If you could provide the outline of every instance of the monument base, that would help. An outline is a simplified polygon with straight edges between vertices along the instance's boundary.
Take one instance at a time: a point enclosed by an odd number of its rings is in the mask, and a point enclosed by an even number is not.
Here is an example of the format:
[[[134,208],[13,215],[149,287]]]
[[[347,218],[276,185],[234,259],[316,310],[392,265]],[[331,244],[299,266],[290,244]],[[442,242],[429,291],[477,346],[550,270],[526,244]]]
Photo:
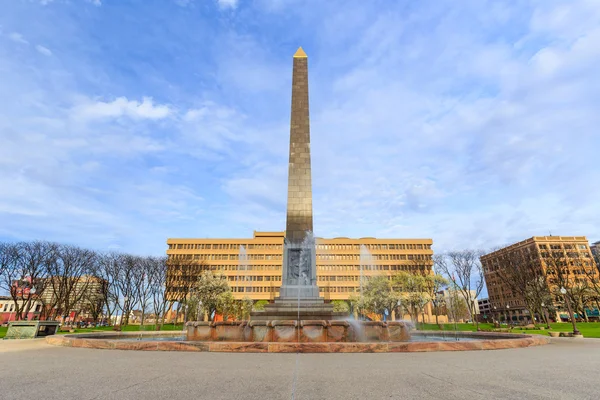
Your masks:
[[[340,320],[347,319],[350,314],[343,312],[334,312],[332,304],[324,302],[324,299],[319,296],[319,290],[318,286],[286,285],[280,288],[280,296],[274,299],[274,303],[266,304],[263,311],[255,311],[250,313],[250,320]]]

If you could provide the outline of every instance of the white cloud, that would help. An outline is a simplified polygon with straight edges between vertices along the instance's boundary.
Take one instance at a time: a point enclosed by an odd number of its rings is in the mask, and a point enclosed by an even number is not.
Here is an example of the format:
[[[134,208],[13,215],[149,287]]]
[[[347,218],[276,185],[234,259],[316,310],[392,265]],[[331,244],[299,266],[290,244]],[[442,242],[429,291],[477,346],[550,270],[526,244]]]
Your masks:
[[[222,9],[230,8],[231,9],[235,9],[238,5],[238,0],[217,0],[217,2],[218,6]]]
[[[165,237],[244,237],[254,229],[284,229],[289,128],[291,56],[299,43],[309,52],[314,221],[317,236],[432,237],[437,251],[468,246],[487,247],[545,233],[584,235],[599,240],[597,165],[600,77],[596,67],[600,62],[600,16],[596,0],[535,0],[498,6],[491,0],[424,2],[383,2],[374,8],[370,2],[316,2],[309,8],[295,0],[258,0],[247,4],[260,26],[271,25],[274,30],[256,32],[233,14],[214,27],[191,12],[175,13],[170,29],[111,47],[99,35],[62,47],[58,39],[51,49],[69,62],[54,69],[38,69],[27,51],[18,58],[0,57],[0,70],[8,72],[0,88],[0,135],[0,187],[16,188],[0,195],[0,232],[10,237],[67,237],[104,246],[116,244],[127,250],[163,252]],[[179,5],[200,6],[200,2],[178,0]],[[194,21],[202,33],[184,29]],[[296,25],[292,33],[285,29],[291,19]],[[36,32],[22,31],[34,43]]]
[[[174,112],[169,105],[155,105],[152,98],[148,97],[144,97],[141,103],[135,100],[129,100],[125,97],[120,97],[110,102],[105,102],[101,101],[93,102],[89,102],[76,106],[73,111],[75,116],[79,118],[88,119],[115,118],[124,116],[136,119],[149,119],[153,120],[166,118]]]
[[[101,0],[88,0],[89,2],[98,7],[102,5],[102,4]]]
[[[27,44],[29,43],[23,36],[22,34],[15,32],[13,32],[8,35],[10,39],[18,43]]]
[[[40,45],[36,45],[35,47],[38,52],[42,54],[47,56],[51,56],[52,54],[52,53],[49,49],[45,47]]]

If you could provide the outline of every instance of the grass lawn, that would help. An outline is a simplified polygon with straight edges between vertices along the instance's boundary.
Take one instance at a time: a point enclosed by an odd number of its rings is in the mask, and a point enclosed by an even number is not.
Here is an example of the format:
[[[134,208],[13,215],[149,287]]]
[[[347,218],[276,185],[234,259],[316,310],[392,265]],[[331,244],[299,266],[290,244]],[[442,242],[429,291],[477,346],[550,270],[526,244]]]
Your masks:
[[[122,327],[122,331],[127,332],[152,331],[155,331],[155,325],[146,325],[142,326],[138,325],[129,325]],[[105,332],[111,332],[114,328],[111,326],[107,326],[103,327],[85,328],[81,329],[79,328],[75,329],[75,333]],[[162,326],[161,331],[180,331],[184,329],[182,324],[177,325],[171,324],[166,324]],[[59,334],[69,334],[69,332],[59,332]]]
[[[578,323],[577,327],[586,338],[600,338],[600,322],[593,322],[589,323]],[[137,332],[140,331],[151,331],[155,330],[155,325],[149,325],[141,326],[137,325],[131,325],[123,327],[123,331]],[[572,323],[550,323],[552,331],[565,332],[572,332]],[[81,329],[75,329],[76,333],[112,331],[112,327],[97,327],[99,328]],[[548,335],[548,330],[524,330],[514,329],[510,332],[519,333]],[[468,323],[460,323],[455,325],[458,331],[476,331],[475,326]],[[435,324],[423,324],[419,323],[416,329],[423,330],[440,330],[439,326]],[[183,325],[165,324],[161,330],[166,331],[179,331],[183,330]],[[493,324],[487,323],[480,323],[479,325],[482,330],[493,330]],[[452,331],[455,329],[453,324],[442,324],[443,331]],[[6,335],[7,327],[0,327],[0,339]],[[66,334],[70,332],[59,332],[59,334]],[[544,325],[536,325],[539,326],[546,326]]]
[[[142,331],[155,331],[155,325],[147,325],[143,326],[137,325],[130,325],[123,327],[122,331],[131,331],[135,332]],[[75,329],[75,333],[105,332],[104,331],[108,332],[112,331],[112,326],[107,327],[99,327],[79,329]],[[166,324],[162,326],[162,331],[179,331],[183,330],[183,325]],[[6,334],[8,327],[0,327],[0,339],[2,339]],[[58,332],[58,334],[67,334],[70,332]]]
[[[459,331],[476,331],[475,325],[468,323],[456,323],[456,329]],[[441,330],[437,324],[424,324],[418,323],[415,327],[419,330]],[[493,324],[487,323],[480,323],[479,325],[480,329],[485,330],[489,330],[493,329]],[[454,331],[455,325],[451,323],[452,324],[441,324],[444,331]]]
[[[577,323],[577,329],[582,333],[584,337],[589,338],[600,338],[600,322],[592,322],[588,323]],[[571,323],[551,323],[550,326],[552,331],[565,332],[572,332],[573,328]],[[514,329],[513,332],[520,333],[535,334],[539,334],[548,335],[548,331],[530,330],[522,330]],[[544,325],[536,325],[539,326],[546,326]]]
[[[587,338],[600,338],[600,322],[592,322],[588,323],[577,323],[578,330]],[[550,326],[552,331],[565,332],[572,332],[572,323],[551,323]],[[510,332],[517,333],[549,335],[547,330],[526,330],[514,329]],[[460,331],[476,331],[474,324],[460,323],[455,327]],[[418,323],[417,329],[421,330],[440,330],[437,324],[422,324]],[[487,323],[480,323],[479,325],[481,330],[493,330],[493,324]],[[454,331],[454,324],[443,324],[444,331]],[[538,327],[546,327],[542,324],[537,324]]]

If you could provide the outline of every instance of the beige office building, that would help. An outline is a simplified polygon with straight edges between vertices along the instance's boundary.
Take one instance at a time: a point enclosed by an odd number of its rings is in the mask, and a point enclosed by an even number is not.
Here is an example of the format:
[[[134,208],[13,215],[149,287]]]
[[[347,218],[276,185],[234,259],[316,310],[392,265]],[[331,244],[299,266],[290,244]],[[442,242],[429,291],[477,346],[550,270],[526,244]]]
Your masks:
[[[316,238],[317,281],[321,295],[327,300],[348,300],[352,294],[359,291],[361,272],[364,277],[379,275],[390,276],[399,271],[404,271],[422,274],[432,274],[432,239],[385,239],[367,238],[353,239],[341,237],[332,239]],[[204,268],[222,272],[227,278],[237,299],[248,297],[254,300],[271,300],[278,296],[278,292],[281,282],[284,232],[254,232],[253,238],[247,239],[168,239],[167,255],[172,261],[205,263]],[[174,268],[170,268],[169,285],[171,293],[191,277],[183,275]]]

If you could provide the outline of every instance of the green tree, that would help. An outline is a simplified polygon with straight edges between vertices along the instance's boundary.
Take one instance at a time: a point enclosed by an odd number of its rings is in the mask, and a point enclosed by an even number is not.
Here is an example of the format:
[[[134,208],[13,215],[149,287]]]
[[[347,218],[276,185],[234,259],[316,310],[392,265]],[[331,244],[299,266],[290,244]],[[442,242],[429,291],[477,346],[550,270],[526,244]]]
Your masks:
[[[333,311],[336,312],[340,312],[349,313],[350,311],[350,307],[348,303],[348,302],[341,300],[334,300],[333,302],[332,300],[333,307]]]
[[[254,303],[252,307],[253,311],[263,311],[266,305],[270,303],[266,300],[258,300],[258,301]]]
[[[400,272],[393,276],[392,286],[400,293],[398,298],[402,306],[410,316],[413,322],[418,322],[418,316],[420,312],[424,310],[426,304],[431,301],[431,297],[428,292],[430,290],[427,285],[429,282],[427,277],[422,275],[405,272]]]
[[[425,276],[424,286],[430,301],[434,302],[434,311],[436,320],[436,324],[439,324],[439,319],[438,321],[439,313],[439,301],[435,301],[439,292],[448,285],[449,281],[441,275],[436,274],[434,275],[429,275]]]
[[[199,321],[203,320],[203,316],[204,310],[200,301],[192,292],[186,303],[187,308],[187,319],[191,321]]]
[[[363,295],[359,306],[369,312],[376,314],[380,316],[384,314],[385,310],[391,311],[395,309],[397,306],[399,298],[399,293],[394,291],[392,287],[392,283],[387,276],[376,276],[369,279],[363,289]]]
[[[228,292],[233,300],[233,296],[230,288],[225,276],[220,273],[216,274],[209,270],[203,272],[191,290],[191,295],[201,302],[202,308],[207,311],[209,316],[213,315],[214,312],[223,312],[223,310],[229,310],[229,303]]]
[[[364,297],[357,293],[352,293],[349,297],[349,302],[348,300],[350,310],[349,311],[353,314],[355,313],[360,316],[364,314],[365,312],[365,306]]]
[[[231,317],[235,317],[237,309],[237,305],[232,292],[229,290],[218,295],[217,301],[216,312],[221,313],[225,322]]]
[[[236,301],[235,308],[235,315],[238,320],[248,320],[250,317],[250,313],[253,308],[253,300],[245,296],[242,300]]]

